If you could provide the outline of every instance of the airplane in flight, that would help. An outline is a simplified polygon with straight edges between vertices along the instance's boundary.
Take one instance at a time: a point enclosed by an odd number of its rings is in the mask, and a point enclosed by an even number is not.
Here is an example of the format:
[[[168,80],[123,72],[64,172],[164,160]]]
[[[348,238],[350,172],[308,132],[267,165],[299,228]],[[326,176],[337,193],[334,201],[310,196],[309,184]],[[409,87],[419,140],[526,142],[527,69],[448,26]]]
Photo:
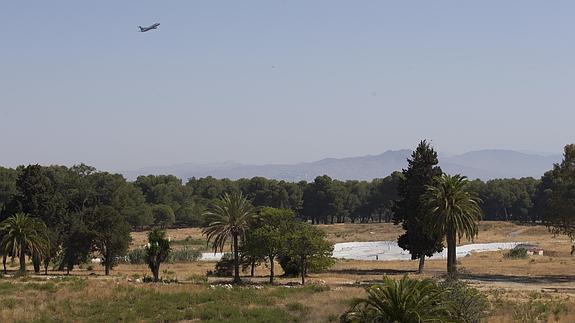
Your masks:
[[[157,29],[160,24],[161,23],[154,23],[153,25],[146,27],[144,27],[138,26],[140,30],[140,32],[145,32],[149,31],[153,29]]]

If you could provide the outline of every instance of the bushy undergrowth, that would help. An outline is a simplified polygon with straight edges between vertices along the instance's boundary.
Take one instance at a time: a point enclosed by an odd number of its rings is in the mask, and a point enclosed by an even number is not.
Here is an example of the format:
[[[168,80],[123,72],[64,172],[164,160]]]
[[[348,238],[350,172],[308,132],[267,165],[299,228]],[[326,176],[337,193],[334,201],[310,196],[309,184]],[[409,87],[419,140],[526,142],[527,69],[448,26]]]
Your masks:
[[[166,263],[188,263],[196,261],[201,257],[201,251],[191,248],[187,246],[182,247],[184,248],[173,250],[171,251],[166,260]],[[125,257],[121,259],[121,262],[132,264],[146,264],[146,250],[143,248],[137,248],[129,251]]]
[[[359,299],[354,301],[351,308],[341,316],[341,322],[426,322],[430,321],[445,322],[478,323],[488,315],[489,305],[487,298],[478,290],[470,287],[460,281],[451,280],[440,283],[430,279],[418,280],[405,276],[399,281],[385,276],[384,283],[371,286],[366,289],[369,296],[365,299]]]
[[[505,258],[512,259],[524,259],[528,258],[527,249],[525,248],[514,248],[516,249],[512,249],[506,253],[504,254]]]
[[[183,248],[176,250],[172,250],[168,256],[166,263],[187,263],[197,261],[201,256],[201,252],[195,249],[193,249],[185,245]]]
[[[470,323],[480,322],[489,314],[490,305],[486,296],[477,289],[469,287],[466,283],[456,280],[448,280],[440,284],[440,287],[445,290],[445,300],[448,302],[450,310],[450,316],[455,322]]]
[[[225,253],[219,261],[217,262],[213,271],[209,271],[208,274],[213,276],[220,277],[229,277],[233,276],[234,266],[234,262],[233,257],[231,253]]]

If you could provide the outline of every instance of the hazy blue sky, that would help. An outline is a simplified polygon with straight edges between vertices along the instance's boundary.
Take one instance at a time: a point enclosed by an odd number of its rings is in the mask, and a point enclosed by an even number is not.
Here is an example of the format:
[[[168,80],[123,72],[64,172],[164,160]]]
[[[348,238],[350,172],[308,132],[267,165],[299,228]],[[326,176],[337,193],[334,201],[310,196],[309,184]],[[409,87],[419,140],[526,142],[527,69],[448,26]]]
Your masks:
[[[563,145],[575,139],[575,1],[317,1],[311,0],[207,1],[0,1],[0,165],[11,166],[26,163],[88,163],[101,169],[118,170],[186,162],[236,161],[254,163],[311,161],[315,159],[380,153],[388,149],[413,148],[421,138],[431,139],[438,150],[455,153],[484,148],[507,148],[560,153]],[[139,34],[137,26],[160,22],[159,30]]]

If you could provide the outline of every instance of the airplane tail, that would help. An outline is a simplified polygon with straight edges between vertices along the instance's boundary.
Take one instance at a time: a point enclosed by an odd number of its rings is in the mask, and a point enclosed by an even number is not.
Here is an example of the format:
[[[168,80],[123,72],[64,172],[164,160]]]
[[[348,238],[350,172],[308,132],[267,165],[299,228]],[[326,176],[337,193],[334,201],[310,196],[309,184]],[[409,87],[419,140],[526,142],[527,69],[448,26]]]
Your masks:
[[[142,33],[143,31],[143,27],[139,26],[137,27],[139,28]]]

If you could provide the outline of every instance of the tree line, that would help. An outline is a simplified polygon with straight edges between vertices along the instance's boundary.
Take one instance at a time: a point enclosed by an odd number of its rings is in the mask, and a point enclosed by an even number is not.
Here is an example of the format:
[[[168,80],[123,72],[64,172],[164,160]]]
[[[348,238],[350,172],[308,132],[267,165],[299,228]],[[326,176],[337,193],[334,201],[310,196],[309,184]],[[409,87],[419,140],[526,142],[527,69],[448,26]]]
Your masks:
[[[320,224],[348,222],[394,222],[403,226],[407,232],[398,239],[399,245],[409,250],[414,258],[423,261],[424,257],[442,248],[436,237],[420,230],[426,226],[420,221],[427,211],[420,204],[427,187],[442,174],[436,154],[424,140],[413,153],[407,169],[373,181],[339,181],[326,176],[319,176],[312,182],[285,182],[258,177],[237,180],[206,178],[191,178],[185,183],[171,175],[141,176],[131,183],[121,175],[98,171],[94,168],[83,164],[70,167],[30,165],[13,169],[0,167],[0,220],[5,221],[18,215],[28,215],[43,225],[42,238],[48,242],[42,252],[33,246],[21,248],[29,249],[35,271],[46,270],[51,263],[61,270],[71,270],[95,252],[102,255],[102,263],[108,273],[130,243],[130,231],[154,227],[165,228],[175,226],[204,226],[210,224],[209,211],[223,195],[242,194],[255,208],[268,207],[289,210],[299,221]],[[544,223],[557,233],[575,236],[575,145],[567,145],[563,162],[556,165],[539,180],[529,178],[466,182],[465,189],[478,199],[484,220],[512,220]],[[2,258],[17,256],[20,247],[9,247],[3,231]]]
[[[395,172],[386,177],[367,181],[348,180],[344,181],[333,179],[326,175],[316,177],[314,181],[289,182],[257,177],[237,180],[206,178],[192,178],[185,182],[173,175],[155,175],[141,176],[131,182],[124,179],[121,175],[99,172],[92,167],[84,165],[70,167],[29,165],[13,169],[0,167],[0,220],[21,211],[48,218],[47,212],[63,214],[79,214],[93,207],[95,202],[111,205],[118,211],[124,214],[131,228],[137,230],[154,226],[167,227],[202,226],[206,221],[203,215],[210,204],[225,193],[240,192],[250,200],[254,206],[291,209],[299,219],[310,220],[313,224],[388,222],[392,222],[394,217],[394,204],[398,199],[398,185],[403,176],[402,172]],[[515,179],[473,180],[467,186],[484,202],[480,204],[486,220],[529,221],[536,222],[542,220],[542,210],[534,206],[541,193],[537,190],[542,180],[530,178]],[[103,195],[114,193],[117,189],[121,194],[114,199]],[[39,210],[39,204],[45,205],[44,210]]]

